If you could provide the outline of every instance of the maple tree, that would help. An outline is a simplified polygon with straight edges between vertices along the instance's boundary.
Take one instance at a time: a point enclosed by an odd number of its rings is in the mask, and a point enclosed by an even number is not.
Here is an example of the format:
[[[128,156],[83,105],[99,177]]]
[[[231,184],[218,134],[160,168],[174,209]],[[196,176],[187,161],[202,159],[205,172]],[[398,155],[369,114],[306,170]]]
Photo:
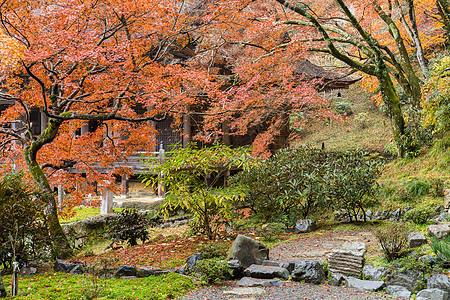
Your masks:
[[[292,59],[301,57],[305,49],[299,44],[283,44],[284,29],[274,30],[272,24],[282,12],[281,7],[265,1],[183,1],[170,3],[162,1],[91,0],[83,1],[25,1],[5,0],[0,5],[0,37],[5,46],[0,53],[2,76],[0,98],[7,105],[0,117],[0,144],[5,157],[3,172],[26,168],[40,189],[51,191],[59,185],[70,191],[69,202],[78,203],[84,194],[96,192],[92,182],[114,189],[114,171],[118,175],[131,172],[123,163],[117,168],[111,167],[137,151],[152,149],[156,132],[148,121],[160,121],[168,114],[176,115],[175,122],[180,122],[181,116],[198,114],[204,118],[206,126],[200,137],[218,136],[222,134],[219,123],[227,123],[232,130],[245,134],[247,128],[256,127],[256,144],[261,153],[266,151],[272,139],[288,128],[289,112],[295,109],[321,114],[329,103],[317,97],[311,84],[295,82],[292,73]],[[56,255],[63,256],[71,252],[59,223],[57,214],[58,207],[54,196],[47,196],[45,209],[51,232],[55,238]],[[36,113],[40,114],[41,131],[36,132]],[[264,17],[268,8],[272,11],[269,18]],[[89,132],[79,134],[89,124]],[[200,107],[200,111],[193,111],[191,107]],[[258,47],[248,47],[251,43]]]

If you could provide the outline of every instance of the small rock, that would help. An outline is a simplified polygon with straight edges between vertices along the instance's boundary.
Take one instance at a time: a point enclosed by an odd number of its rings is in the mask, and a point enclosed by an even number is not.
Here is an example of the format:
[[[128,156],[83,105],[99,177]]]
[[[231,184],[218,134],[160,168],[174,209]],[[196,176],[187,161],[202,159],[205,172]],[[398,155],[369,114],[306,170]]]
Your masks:
[[[307,233],[315,230],[316,228],[316,221],[312,219],[301,219],[299,220],[298,220],[295,226],[295,233]]]
[[[418,260],[422,262],[426,262],[431,266],[435,264],[436,263],[436,259],[433,256],[429,255],[424,255],[418,258]]]
[[[237,286],[248,287],[256,287],[260,286],[264,287],[273,286],[282,286],[282,281],[278,279],[263,279],[247,277],[243,277],[243,278],[239,280],[236,284]]]
[[[115,274],[115,277],[118,278],[124,276],[136,276],[137,272],[137,270],[135,266],[131,266],[123,265],[124,266],[119,266]]]
[[[378,291],[382,289],[385,285],[384,281],[378,281],[362,280],[352,277],[347,277],[346,280],[346,286],[352,288],[363,291]]]
[[[409,248],[415,248],[427,243],[427,238],[421,233],[416,232],[412,232],[408,234],[408,242]]]
[[[381,214],[378,219],[382,220],[386,220],[388,219],[390,214],[388,210],[384,210]]]
[[[37,268],[33,267],[25,267],[20,269],[19,274],[21,276],[28,276],[33,275],[37,273]]]
[[[82,263],[74,262],[66,263],[59,259],[58,258],[55,262],[54,266],[54,270],[58,272],[67,273],[78,274],[82,274],[84,265]]]
[[[331,278],[328,282],[329,285],[334,286],[340,286],[344,284],[346,282],[345,277],[345,276],[339,273],[331,273]]]
[[[395,221],[399,221],[399,220],[401,216],[401,210],[399,209],[397,209],[393,211],[389,219],[389,221],[393,222]]]
[[[435,288],[427,288],[429,289],[420,290],[422,291],[418,292],[415,299],[418,300],[448,300],[449,296],[448,292]]]
[[[373,216],[373,214],[371,210],[367,210],[366,213],[366,218],[369,220],[371,220]]]
[[[365,277],[374,280],[380,280],[384,277],[386,277],[389,273],[389,269],[385,267],[376,267],[369,265],[365,265],[363,268],[363,272]]]
[[[190,256],[186,259],[186,266],[184,270],[186,273],[186,275],[189,275],[192,271],[192,270],[195,266],[197,262],[198,261],[202,259],[202,257],[201,253],[196,253]]]
[[[266,292],[264,289],[256,287],[242,287],[238,288],[233,288],[232,290],[224,291],[223,294],[227,295],[240,295],[238,296],[247,295],[258,295],[265,294]]]
[[[379,210],[377,210],[373,216],[373,218],[374,220],[379,219],[381,214]]]

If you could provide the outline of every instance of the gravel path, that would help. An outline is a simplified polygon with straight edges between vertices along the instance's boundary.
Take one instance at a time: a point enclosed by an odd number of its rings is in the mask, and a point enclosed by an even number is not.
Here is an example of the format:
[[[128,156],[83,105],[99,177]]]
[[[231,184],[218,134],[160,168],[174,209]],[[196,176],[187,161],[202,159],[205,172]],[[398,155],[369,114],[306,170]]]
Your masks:
[[[282,287],[263,287],[266,293],[261,295],[244,295],[246,296],[230,295],[224,294],[224,291],[228,291],[235,288],[234,281],[222,286],[210,287],[194,291],[179,300],[205,300],[226,299],[233,300],[237,299],[258,300],[283,300],[306,299],[312,300],[325,299],[331,299],[348,300],[352,299],[359,300],[372,299],[370,300],[381,299],[406,299],[399,297],[395,297],[382,293],[375,293],[359,291],[344,287],[337,287],[326,285],[316,285],[297,282],[284,282]]]

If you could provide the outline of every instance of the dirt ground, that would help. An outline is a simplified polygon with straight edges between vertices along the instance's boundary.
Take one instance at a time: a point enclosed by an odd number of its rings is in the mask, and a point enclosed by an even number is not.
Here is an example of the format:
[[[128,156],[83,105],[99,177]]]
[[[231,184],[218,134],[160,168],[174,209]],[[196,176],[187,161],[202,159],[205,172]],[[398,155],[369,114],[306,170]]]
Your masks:
[[[279,244],[276,246],[270,249],[269,256],[271,260],[276,260],[291,261],[301,259],[320,259],[325,260],[328,254],[334,250],[340,248],[347,241],[352,242],[356,241],[365,243],[367,250],[366,257],[380,256],[381,252],[378,245],[378,242],[372,233],[370,228],[365,227],[352,229],[341,229],[339,225],[338,227],[329,227],[305,234],[300,234],[287,242]]]

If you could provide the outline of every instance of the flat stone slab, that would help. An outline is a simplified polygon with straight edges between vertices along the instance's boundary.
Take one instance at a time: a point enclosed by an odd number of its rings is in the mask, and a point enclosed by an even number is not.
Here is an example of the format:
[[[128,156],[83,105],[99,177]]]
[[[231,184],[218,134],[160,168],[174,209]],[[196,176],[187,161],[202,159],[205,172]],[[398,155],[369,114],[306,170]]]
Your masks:
[[[263,279],[247,277],[243,277],[243,278],[239,280],[236,284],[237,286],[246,287],[256,287],[260,286],[264,287],[273,286],[280,286],[284,283],[281,280],[277,279]]]
[[[346,279],[346,283],[347,287],[354,288],[361,291],[377,291],[382,289],[385,285],[384,281],[378,281],[362,280],[352,277],[347,277]]]
[[[244,271],[245,276],[255,278],[267,279],[278,278],[289,279],[289,272],[287,269],[279,267],[271,266],[266,266],[254,264],[250,266]]]
[[[266,293],[267,292],[263,289],[258,287],[237,287],[239,288],[234,288],[230,290],[222,292],[224,293],[222,294],[229,295],[261,295]]]
[[[444,225],[430,225],[427,227],[427,231],[430,236],[434,236],[438,238],[439,239],[441,239],[447,236],[450,232],[450,226],[448,225]]]

